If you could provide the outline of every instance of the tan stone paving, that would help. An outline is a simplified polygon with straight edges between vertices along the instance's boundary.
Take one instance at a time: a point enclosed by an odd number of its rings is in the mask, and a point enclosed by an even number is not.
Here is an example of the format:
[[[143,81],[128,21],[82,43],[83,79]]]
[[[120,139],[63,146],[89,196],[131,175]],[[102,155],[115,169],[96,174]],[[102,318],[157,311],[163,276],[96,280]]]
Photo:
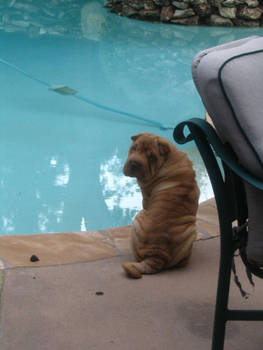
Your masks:
[[[219,234],[219,224],[216,204],[214,198],[212,198],[200,204],[199,207],[197,215],[197,227],[199,234],[198,239],[205,239],[218,236]]]
[[[118,251],[114,246],[113,241],[111,240],[100,231],[89,231],[87,232],[61,233],[55,234],[43,234],[19,236],[10,236],[0,237],[0,255],[4,262],[8,266],[43,266],[70,263],[87,261],[88,260],[94,260],[117,255]],[[39,261],[31,262],[30,259],[32,255],[36,255],[39,259]]]
[[[121,227],[109,229],[106,231],[108,235],[113,242],[113,243],[116,248],[122,254],[126,254],[131,252],[130,247],[130,240],[131,226],[125,226]]]
[[[130,253],[130,236],[131,226],[120,227],[97,231],[76,232],[52,234],[44,234],[17,236],[4,236],[0,237],[0,256],[2,260],[2,264],[6,267],[39,266],[43,266],[81,262],[100,259]],[[219,236],[217,213],[214,198],[200,204],[197,217],[198,240],[204,240]],[[39,260],[33,263],[30,259],[32,255],[36,255]]]

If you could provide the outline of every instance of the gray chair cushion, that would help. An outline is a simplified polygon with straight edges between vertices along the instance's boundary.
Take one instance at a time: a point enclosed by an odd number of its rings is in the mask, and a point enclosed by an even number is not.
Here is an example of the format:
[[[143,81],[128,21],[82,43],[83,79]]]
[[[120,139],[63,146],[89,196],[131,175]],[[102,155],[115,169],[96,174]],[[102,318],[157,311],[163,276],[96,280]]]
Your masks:
[[[263,37],[255,36],[235,41],[228,44],[217,46],[201,52],[195,57],[192,66],[192,73],[194,81],[205,107],[213,122],[219,136],[224,142],[228,142],[236,154],[240,163],[253,175],[263,180]],[[250,261],[263,265],[263,192],[245,183],[248,206],[248,237],[247,254]]]
[[[212,119],[218,133],[222,140],[229,142],[236,154],[240,156],[239,160],[241,164],[258,177],[263,179],[263,110],[263,37],[256,37],[252,37],[232,42],[228,44],[215,47],[201,52],[194,59],[192,66],[192,72],[194,81],[208,113]]]

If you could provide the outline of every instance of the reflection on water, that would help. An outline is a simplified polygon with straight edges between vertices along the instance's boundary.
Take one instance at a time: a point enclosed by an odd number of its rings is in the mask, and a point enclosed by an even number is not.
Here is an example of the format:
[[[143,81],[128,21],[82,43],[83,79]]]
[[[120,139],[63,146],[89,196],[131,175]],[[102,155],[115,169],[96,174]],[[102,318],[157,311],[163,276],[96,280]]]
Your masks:
[[[81,12],[81,24],[82,34],[84,38],[95,41],[99,41],[105,33],[106,26],[107,20],[107,16],[100,2],[96,1],[92,1],[87,3],[82,7]]]
[[[68,163],[63,166],[63,171],[62,173],[57,175],[55,181],[55,186],[66,186],[68,184],[70,176],[70,171]]]
[[[203,164],[203,162],[197,148],[193,147],[186,150],[185,150],[187,154],[191,161],[192,161],[194,170],[195,170],[197,182],[200,190],[200,195],[199,202],[202,202],[214,196],[213,193],[212,187],[207,173]]]
[[[108,209],[108,210],[112,211],[119,208],[123,217],[133,218],[136,214],[142,207],[142,198],[140,190],[134,178],[127,177],[123,175],[122,170],[123,164],[122,160],[118,157],[118,153],[116,150],[113,155],[107,160],[103,162],[100,166],[100,178],[99,176],[103,196]]]
[[[142,197],[139,186],[134,178],[124,176],[122,172],[123,164],[123,160],[118,157],[119,152],[115,150],[113,155],[109,159],[104,161],[100,166],[100,182],[104,199],[109,211],[120,210],[123,217],[128,217],[132,220],[137,213],[142,209]],[[208,175],[204,167],[198,151],[195,147],[185,150],[188,156],[193,163],[193,166],[197,176],[197,180],[200,191],[200,197],[199,202],[202,202],[207,199],[213,197],[213,192]]]
[[[2,218],[2,226],[1,224],[2,230],[5,230],[3,231],[8,233],[6,234],[11,234],[15,232],[15,227],[13,222],[14,218],[14,216],[12,213],[9,217],[3,216],[2,216],[1,220]]]

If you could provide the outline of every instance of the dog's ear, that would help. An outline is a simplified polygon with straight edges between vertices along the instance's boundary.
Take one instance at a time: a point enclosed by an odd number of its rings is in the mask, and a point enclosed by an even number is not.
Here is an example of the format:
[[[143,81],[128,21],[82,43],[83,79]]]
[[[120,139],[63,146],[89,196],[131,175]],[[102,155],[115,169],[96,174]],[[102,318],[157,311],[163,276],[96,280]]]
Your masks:
[[[168,156],[169,152],[170,152],[170,148],[168,144],[163,142],[158,142],[159,151],[160,155],[164,157]]]
[[[134,143],[142,134],[141,133],[133,136],[131,136],[131,139]]]

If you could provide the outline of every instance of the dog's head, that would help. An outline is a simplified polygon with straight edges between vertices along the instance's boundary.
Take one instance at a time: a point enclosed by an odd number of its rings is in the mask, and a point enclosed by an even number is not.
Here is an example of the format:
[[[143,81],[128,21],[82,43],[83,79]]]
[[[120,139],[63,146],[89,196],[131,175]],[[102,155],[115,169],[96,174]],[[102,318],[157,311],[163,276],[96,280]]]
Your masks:
[[[147,133],[142,133],[131,137],[132,141],[133,141],[129,149],[128,157],[123,169],[123,173],[127,176],[134,177],[141,182],[147,182],[156,175],[167,160],[169,156],[170,150],[170,146],[169,141],[156,135]]]

